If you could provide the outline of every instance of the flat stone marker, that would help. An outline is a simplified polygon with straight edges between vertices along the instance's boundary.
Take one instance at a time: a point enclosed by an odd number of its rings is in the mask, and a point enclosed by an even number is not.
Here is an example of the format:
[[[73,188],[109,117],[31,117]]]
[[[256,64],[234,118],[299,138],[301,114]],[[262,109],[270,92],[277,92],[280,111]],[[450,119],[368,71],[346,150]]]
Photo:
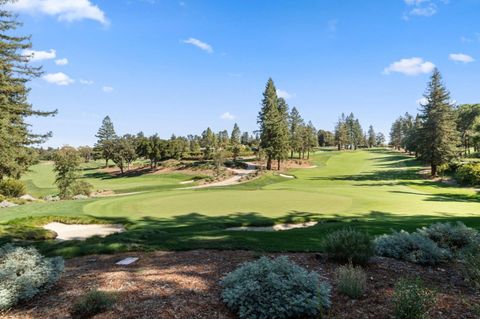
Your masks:
[[[135,257],[130,257],[126,258],[116,263],[116,265],[129,265],[136,262],[139,258]]]

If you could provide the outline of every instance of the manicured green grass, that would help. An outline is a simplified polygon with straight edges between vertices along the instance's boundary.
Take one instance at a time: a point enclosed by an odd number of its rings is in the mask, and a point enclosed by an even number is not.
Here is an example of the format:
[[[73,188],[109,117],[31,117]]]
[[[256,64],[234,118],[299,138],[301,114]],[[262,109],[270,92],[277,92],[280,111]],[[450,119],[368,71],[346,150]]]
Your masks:
[[[127,225],[128,232],[110,236],[104,239],[93,238],[81,243],[77,242],[58,243],[51,241],[37,243],[47,253],[73,256],[82,254],[111,252],[138,249],[187,249],[204,248],[227,249],[251,249],[271,251],[317,251],[324,236],[330,231],[347,226],[359,228],[373,235],[388,232],[392,229],[403,229],[410,230],[438,221],[453,221],[460,220],[473,227],[480,228],[480,197],[474,189],[449,186],[441,183],[423,179],[417,174],[423,167],[411,157],[384,150],[369,150],[352,152],[320,152],[314,155],[312,161],[316,168],[291,170],[289,174],[295,175],[296,179],[288,179],[270,174],[248,183],[228,187],[192,190],[181,189],[180,181],[190,179],[184,175],[150,175],[116,178],[105,176],[94,168],[84,176],[98,188],[113,189],[119,192],[143,191],[141,193],[109,198],[35,204],[6,209],[0,211],[0,222],[11,223],[13,219],[31,216],[59,216],[63,218],[87,216],[106,222],[121,222]],[[224,231],[227,227],[245,225],[265,225],[286,221],[300,222],[306,220],[317,220],[321,222],[315,227],[274,233]],[[53,189],[47,163],[36,167],[25,179],[36,186],[30,190],[40,192]]]

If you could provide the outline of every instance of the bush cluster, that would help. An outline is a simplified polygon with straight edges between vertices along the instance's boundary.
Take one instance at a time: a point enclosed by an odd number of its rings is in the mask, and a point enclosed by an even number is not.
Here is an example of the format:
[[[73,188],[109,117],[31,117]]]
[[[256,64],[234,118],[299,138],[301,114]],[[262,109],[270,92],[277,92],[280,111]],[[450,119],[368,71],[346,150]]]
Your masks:
[[[93,190],[93,186],[89,183],[85,181],[81,180],[77,180],[72,186],[71,193],[74,195],[79,195],[90,196]]]
[[[330,307],[330,294],[331,288],[328,283],[321,282],[317,273],[308,271],[292,262],[286,257],[280,257],[274,260],[264,257],[258,260],[246,263],[227,275],[221,282],[223,288],[222,297],[227,306],[241,318],[281,318],[304,317],[314,317],[321,314],[322,308]]]
[[[342,293],[354,299],[356,299],[362,296],[366,288],[366,275],[363,269],[359,266],[354,266],[351,264],[347,265],[341,266],[336,270],[335,274],[338,290]]]
[[[462,184],[474,186],[479,186],[480,184],[480,163],[468,163],[460,166],[457,169],[455,176],[458,182]]]
[[[417,232],[413,233],[409,233],[401,230],[390,235],[383,235],[376,238],[375,243],[375,251],[377,255],[403,260],[423,265],[435,265],[447,261],[451,258],[450,252],[446,249],[441,248],[431,239]]]
[[[406,279],[401,279],[396,284],[394,288],[394,294],[393,298],[395,318],[398,319],[421,319],[428,318],[428,313],[435,302],[435,293],[432,291],[424,287],[422,282],[418,279],[414,280]]]
[[[464,255],[464,270],[466,279],[475,287],[480,290],[480,247],[477,243],[477,245],[473,245],[467,249]]]
[[[51,258],[44,258],[35,248],[28,248],[16,247],[8,244],[0,247],[0,310],[4,310],[9,308],[21,301],[29,300],[41,291],[50,287],[58,280],[64,268],[64,263],[63,259],[59,257]]]
[[[460,222],[454,224],[448,223],[437,223],[425,228],[420,229],[419,233],[429,238],[435,242],[438,246],[442,248],[451,250],[452,252],[456,252],[461,250],[473,244],[478,238],[478,231],[472,228],[467,227],[466,225]]]
[[[325,239],[323,245],[324,250],[331,259],[346,262],[351,262],[355,264],[364,264],[374,255],[374,249],[373,242],[367,234],[350,228],[339,230],[328,235]]]
[[[13,179],[6,179],[4,180],[0,180],[0,194],[5,196],[6,197],[10,197],[14,198],[22,196],[26,194],[26,187],[24,183],[22,181]]]
[[[105,292],[96,290],[92,290],[80,298],[73,306],[70,312],[72,318],[77,319],[85,319],[90,318],[100,313],[110,310],[113,306],[115,302],[115,296],[110,293]]]

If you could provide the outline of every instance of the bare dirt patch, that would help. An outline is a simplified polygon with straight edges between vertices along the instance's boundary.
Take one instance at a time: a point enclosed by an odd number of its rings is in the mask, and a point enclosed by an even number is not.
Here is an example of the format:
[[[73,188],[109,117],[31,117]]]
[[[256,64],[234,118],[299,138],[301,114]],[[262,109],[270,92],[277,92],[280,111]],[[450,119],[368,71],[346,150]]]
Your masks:
[[[244,262],[256,259],[261,254],[245,251],[215,251],[197,250],[184,252],[165,252],[133,253],[104,256],[88,256],[67,260],[65,273],[55,287],[32,300],[3,315],[0,318],[44,319],[59,318],[69,318],[68,311],[79,296],[94,288],[114,292],[119,296],[113,309],[94,318],[100,319],[121,318],[203,319],[236,318],[224,305],[221,300],[221,289],[219,285],[221,278]],[[318,273],[324,278],[333,284],[332,307],[328,317],[352,319],[365,318],[393,318],[393,307],[391,299],[395,282],[401,277],[421,277],[426,285],[437,290],[437,301],[430,318],[442,319],[453,318],[477,318],[472,306],[478,301],[479,295],[469,289],[461,276],[457,264],[446,267],[427,268],[386,258],[376,258],[365,268],[368,280],[366,293],[358,300],[354,301],[338,293],[333,280],[335,270],[339,265],[324,259],[322,255],[311,253],[292,253],[287,255],[298,264]],[[128,266],[118,266],[114,264],[125,257],[140,257],[137,262]],[[273,258],[281,254],[267,254]]]
[[[53,222],[43,226],[43,228],[57,233],[56,240],[84,240],[90,237],[97,236],[104,237],[115,233],[119,233],[125,231],[124,225],[110,224],[88,224],[84,225],[80,224],[66,224],[55,222]]]

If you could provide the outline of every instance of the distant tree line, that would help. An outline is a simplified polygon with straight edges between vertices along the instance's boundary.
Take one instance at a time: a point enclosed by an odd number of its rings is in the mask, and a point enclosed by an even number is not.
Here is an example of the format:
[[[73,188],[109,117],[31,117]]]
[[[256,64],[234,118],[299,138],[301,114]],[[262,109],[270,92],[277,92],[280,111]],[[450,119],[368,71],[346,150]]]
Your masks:
[[[426,102],[420,104],[420,112],[416,115],[406,114],[398,118],[392,125],[390,133],[390,145],[398,150],[402,149],[412,154],[431,165],[431,176],[437,176],[439,171],[444,169],[454,160],[463,157],[469,156],[472,150],[477,153],[480,149],[480,104],[466,104],[457,106],[452,102],[449,92],[443,82],[439,70],[435,69],[428,84],[424,97]]]

